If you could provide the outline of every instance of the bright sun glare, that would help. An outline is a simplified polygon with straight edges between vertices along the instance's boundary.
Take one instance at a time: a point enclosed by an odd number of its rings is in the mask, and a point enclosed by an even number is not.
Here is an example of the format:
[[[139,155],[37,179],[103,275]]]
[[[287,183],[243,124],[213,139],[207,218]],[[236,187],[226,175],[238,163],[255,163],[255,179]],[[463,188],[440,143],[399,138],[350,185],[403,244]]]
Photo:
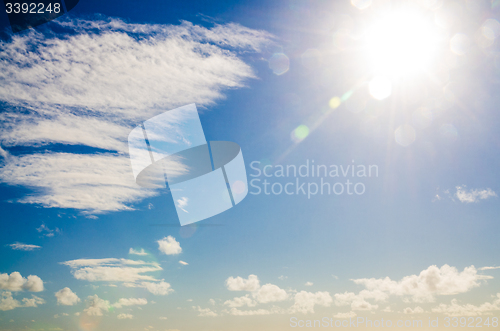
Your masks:
[[[367,39],[368,57],[374,74],[396,77],[410,73],[413,73],[426,67],[432,59],[435,49],[437,32],[434,25],[425,19],[417,13],[408,11],[393,11],[382,17],[369,28],[366,35]]]

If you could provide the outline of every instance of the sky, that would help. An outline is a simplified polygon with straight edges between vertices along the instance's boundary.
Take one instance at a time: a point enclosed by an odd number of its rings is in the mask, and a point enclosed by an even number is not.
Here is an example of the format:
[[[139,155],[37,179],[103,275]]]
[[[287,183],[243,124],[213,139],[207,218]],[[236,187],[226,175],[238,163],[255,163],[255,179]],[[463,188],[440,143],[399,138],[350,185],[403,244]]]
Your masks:
[[[51,22],[13,34],[6,14],[0,13],[0,330],[223,330],[287,330],[305,327],[318,319],[327,328],[345,320],[356,321],[358,329],[374,329],[365,320],[410,323],[409,329],[429,328],[429,319],[441,330],[473,324],[497,328],[500,311],[499,212],[500,118],[498,114],[500,74],[500,5],[497,1],[433,0],[411,1],[368,0],[184,1],[80,1],[73,10]],[[154,116],[195,103],[206,141],[227,141],[239,144],[247,173],[247,197],[228,210],[190,225],[180,226],[178,207],[183,207],[168,189],[142,188],[135,180],[129,154],[128,137],[132,130]]]

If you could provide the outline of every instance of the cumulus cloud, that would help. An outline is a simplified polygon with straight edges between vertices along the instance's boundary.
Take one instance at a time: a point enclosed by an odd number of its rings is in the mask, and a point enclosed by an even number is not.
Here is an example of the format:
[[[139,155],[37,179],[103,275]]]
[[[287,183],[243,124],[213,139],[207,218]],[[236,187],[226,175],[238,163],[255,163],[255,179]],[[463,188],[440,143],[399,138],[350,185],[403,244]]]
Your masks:
[[[271,309],[264,309],[244,310],[240,310],[236,308],[232,308],[229,312],[229,314],[236,316],[247,316],[264,315],[277,314],[284,313],[284,311],[278,307],[274,307]]]
[[[273,284],[265,284],[253,293],[252,292],[252,296],[260,303],[265,303],[283,301],[287,299],[288,295],[286,291]]]
[[[136,250],[132,248],[129,249],[129,254],[134,255],[145,256],[149,254],[142,248],[140,250]]]
[[[32,251],[36,250],[41,248],[41,246],[34,245],[28,244],[18,243],[14,243],[9,245],[13,250]]]
[[[2,291],[0,299],[0,310],[5,311],[12,310],[19,307],[36,307],[41,304],[44,304],[45,302],[43,299],[33,295],[31,299],[23,298],[21,302],[13,298],[12,292],[8,291]]]
[[[500,293],[497,294],[492,302],[487,302],[477,306],[470,304],[460,305],[457,299],[452,299],[450,304],[446,304],[442,303],[438,306],[432,309],[432,312],[437,313],[442,313],[449,316],[475,316],[488,315],[493,312],[500,311]]]
[[[245,279],[241,277],[231,277],[227,278],[226,282],[226,286],[228,290],[233,291],[250,291],[250,292],[258,290],[260,288],[260,284],[259,280],[257,276],[252,274],[253,275],[249,275],[248,279]]]
[[[307,282],[303,285],[308,286],[313,286],[313,283],[308,281],[309,282]]]
[[[290,313],[297,313],[297,312],[305,314],[310,313],[314,313],[314,306],[318,305],[326,307],[329,307],[333,301],[332,298],[328,292],[321,292],[319,291],[314,293],[312,292],[302,291],[295,294],[294,301],[294,305],[290,309]]]
[[[165,282],[162,280],[163,281],[155,282],[142,282],[138,284],[133,284],[127,283],[123,284],[128,287],[139,287],[144,288],[151,293],[155,295],[167,295],[174,291],[169,283]]]
[[[246,296],[239,297],[233,298],[235,299],[225,301],[224,304],[225,305],[231,308],[237,308],[245,306],[252,307],[256,306],[257,302],[252,299],[249,295],[244,295]]]
[[[87,315],[94,316],[103,316],[103,313],[108,311],[111,307],[111,306],[108,300],[104,300],[98,297],[97,295],[92,295],[94,296],[89,296],[87,299],[87,308],[83,310]]]
[[[338,293],[334,295],[335,301],[335,305],[340,306],[345,306],[350,305],[352,310],[371,310],[378,309],[378,305],[371,304],[370,302],[366,301],[366,299],[373,299],[376,301],[384,301],[388,298],[388,294],[379,290],[367,291],[369,290],[363,290],[356,294],[352,292]]]
[[[421,314],[425,312],[420,306],[418,306],[414,308],[408,307],[403,310],[404,314]]]
[[[81,301],[79,297],[78,297],[70,288],[66,287],[62,289],[55,293],[55,297],[57,298],[57,303],[60,305],[64,305],[71,306]]]
[[[209,308],[202,308],[199,306],[193,306],[193,309],[199,312],[198,316],[205,317],[217,317],[218,315],[217,313],[213,311]]]
[[[430,302],[435,300],[435,296],[440,295],[452,295],[466,292],[474,288],[479,286],[482,280],[492,279],[491,276],[477,274],[477,270],[474,266],[466,267],[461,273],[455,268],[448,265],[444,265],[440,268],[434,265],[424,270],[418,275],[407,276],[398,281],[392,280],[388,277],[381,279],[369,278],[371,279],[353,279],[355,283],[365,286],[369,292],[379,291],[389,295],[404,296],[409,296],[415,302]]]
[[[39,292],[43,291],[44,287],[43,286],[43,281],[39,277],[35,275],[31,275],[26,278],[22,277],[19,272],[13,272],[9,275],[6,273],[0,274],[0,289],[8,290],[13,292],[26,290],[33,292]]]
[[[121,308],[124,306],[142,305],[146,305],[148,303],[147,299],[141,298],[122,298],[117,302],[112,305],[112,306],[116,308]]]
[[[455,195],[461,202],[466,203],[472,203],[487,199],[491,197],[497,197],[497,195],[494,191],[489,188],[485,189],[475,189],[467,190],[465,185],[461,186],[457,186]]]
[[[122,313],[122,314],[117,315],[117,318],[120,319],[132,319],[133,317],[133,315],[129,314]]]
[[[347,319],[356,317],[358,315],[355,312],[351,311],[350,312],[344,313],[338,313],[333,315],[334,318],[341,319]]]
[[[74,208],[93,213],[130,209],[135,202],[158,193],[137,187],[133,179],[127,157],[127,135],[136,124],[169,109],[194,102],[203,107],[213,104],[224,97],[224,91],[244,86],[246,80],[255,76],[251,68],[238,57],[243,52],[258,52],[273,37],[264,32],[248,29],[236,24],[218,25],[208,29],[184,21],[181,25],[131,24],[115,19],[76,20],[67,18],[51,22],[43,32],[31,31],[21,35],[13,35],[10,40],[0,42],[0,58],[7,60],[0,62],[0,101],[5,104],[0,120],[0,142],[3,147],[0,151],[4,164],[0,171],[0,181],[12,185],[20,185],[36,188],[36,192],[17,201],[39,204],[48,207]],[[100,154],[86,155],[71,153],[37,152],[33,154],[14,156],[8,154],[8,147],[21,146],[38,147],[55,143],[86,146],[99,149]]]
[[[174,237],[170,236],[169,236],[162,239],[157,241],[157,242],[159,246],[158,248],[161,253],[168,255],[176,255],[181,253],[182,249],[179,242],[176,241]]]

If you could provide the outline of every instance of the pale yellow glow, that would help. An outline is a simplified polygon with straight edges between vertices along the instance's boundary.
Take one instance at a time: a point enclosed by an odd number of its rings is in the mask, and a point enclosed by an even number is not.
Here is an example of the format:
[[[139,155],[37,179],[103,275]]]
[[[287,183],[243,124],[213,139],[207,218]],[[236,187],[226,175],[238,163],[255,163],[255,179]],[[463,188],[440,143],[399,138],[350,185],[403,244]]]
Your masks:
[[[366,37],[368,51],[367,55],[375,75],[399,76],[425,69],[433,58],[436,46],[437,34],[436,28],[430,20],[427,20],[417,12],[409,10],[402,10],[398,11],[393,11],[381,17],[367,30]]]

